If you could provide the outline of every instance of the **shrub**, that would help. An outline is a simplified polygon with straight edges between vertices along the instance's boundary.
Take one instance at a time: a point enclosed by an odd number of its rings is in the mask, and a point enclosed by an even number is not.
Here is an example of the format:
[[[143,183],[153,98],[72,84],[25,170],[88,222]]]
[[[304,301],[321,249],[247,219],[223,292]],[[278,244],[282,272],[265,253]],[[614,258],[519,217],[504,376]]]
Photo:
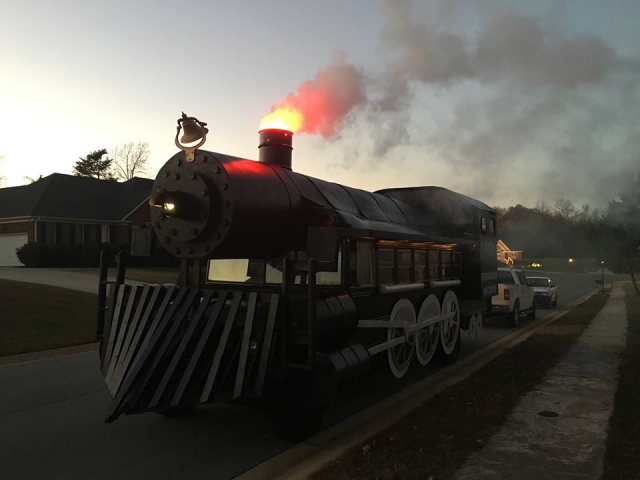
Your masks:
[[[47,250],[47,245],[39,243],[27,243],[16,250],[18,258],[26,267],[40,267],[46,264],[48,251]]]
[[[19,259],[26,267],[35,268],[48,268],[63,267],[67,268],[82,267],[94,267],[99,266],[100,256],[100,252],[104,250],[107,251],[109,263],[113,265],[113,260],[116,252],[122,248],[111,244],[91,245],[48,245],[40,243],[29,243],[17,249],[17,255]]]

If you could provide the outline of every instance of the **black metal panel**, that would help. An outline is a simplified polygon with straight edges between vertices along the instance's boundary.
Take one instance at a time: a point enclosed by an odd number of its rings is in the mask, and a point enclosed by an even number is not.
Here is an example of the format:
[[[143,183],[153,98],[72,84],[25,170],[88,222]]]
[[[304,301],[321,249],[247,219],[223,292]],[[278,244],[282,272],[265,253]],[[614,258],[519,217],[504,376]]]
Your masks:
[[[271,296],[264,338],[262,345],[261,354],[255,390],[256,396],[261,396],[264,386],[268,365],[269,365],[272,352],[271,346],[272,346],[273,335],[275,326],[280,295],[274,294]]]
[[[374,194],[366,191],[353,188],[347,188],[348,192],[350,193],[362,214],[368,219],[372,220],[387,221],[385,222],[391,221],[389,217],[374,198]]]
[[[150,340],[152,348],[160,344],[153,352],[153,357],[146,365],[140,379],[136,382],[136,386],[129,400],[129,405],[133,407],[140,398],[159,365],[164,358],[169,347],[173,340],[176,333],[186,318],[189,311],[194,305],[194,300],[199,292],[194,289],[181,289],[173,304],[157,330],[155,339]]]
[[[285,170],[282,172],[289,177],[294,183],[303,197],[308,201],[315,205],[328,208],[332,208],[329,202],[321,193],[309,177]]]
[[[117,333],[120,325],[125,295],[130,290],[130,286],[122,285],[118,290],[117,296],[115,300],[115,308],[109,326],[109,330],[106,334],[106,345],[103,360],[102,371],[105,375],[109,366]]]
[[[138,300],[138,293],[142,287],[135,285],[131,287],[130,292],[126,301],[127,304],[122,318],[118,330],[117,338],[113,347],[109,366],[105,377],[108,384],[109,383],[121,354],[125,336],[129,331],[130,320],[132,317],[132,312]]]
[[[405,225],[409,223],[403,212],[399,209],[395,201],[389,197],[382,195],[373,194],[375,199],[386,214],[392,222]]]
[[[232,326],[234,322],[243,296],[242,292],[235,292],[230,310],[227,317],[221,337],[217,346],[211,367],[202,393],[200,399],[201,402],[208,402],[221,362],[226,346]]]
[[[108,422],[115,420],[120,414],[123,401],[128,400],[129,393],[130,388],[135,385],[140,375],[148,371],[146,368],[146,362],[153,352],[159,337],[158,331],[163,319],[170,319],[177,308],[179,303],[179,299],[186,294],[184,290],[178,291],[177,297],[173,300],[173,295],[177,290],[173,287],[169,287],[161,304],[149,329],[144,337],[138,353],[135,357],[131,367],[125,376],[121,386],[118,390],[113,401],[106,420]],[[175,301],[170,305],[171,300]]]
[[[214,328],[226,302],[229,294],[229,291],[221,291],[213,309],[200,336],[198,343],[184,372],[177,388],[170,403],[171,406],[177,406],[181,401],[185,391],[191,379],[195,369],[200,360],[205,347],[210,343],[210,338]]]
[[[150,408],[154,408],[159,402],[169,381],[174,373],[179,362],[185,352],[187,345],[189,344],[202,316],[206,310],[213,294],[213,290],[205,292],[195,313],[189,320],[189,325],[180,342],[173,356],[171,361],[164,374],[159,384],[149,405]]]
[[[302,200],[301,194],[296,185],[287,173],[286,174],[287,170],[282,168],[274,167],[273,169],[282,182],[284,187],[289,195],[291,205],[300,205]]]
[[[256,305],[258,293],[252,291],[249,295],[248,307],[246,315],[239,360],[233,396],[234,398],[238,398],[242,393],[245,375],[245,370],[248,357]]]
[[[109,385],[113,394],[117,393],[123,378],[128,370],[132,358],[138,350],[140,339],[146,330],[151,313],[159,306],[160,293],[164,290],[159,286],[145,286],[139,302],[137,310],[131,325],[132,333],[128,338],[128,342],[124,346],[110,384]],[[143,310],[144,314],[139,316]]]
[[[354,200],[348,192],[346,188],[341,185],[316,179],[312,177],[307,177],[331,204],[333,208],[339,211],[343,211],[358,216],[362,215]]]

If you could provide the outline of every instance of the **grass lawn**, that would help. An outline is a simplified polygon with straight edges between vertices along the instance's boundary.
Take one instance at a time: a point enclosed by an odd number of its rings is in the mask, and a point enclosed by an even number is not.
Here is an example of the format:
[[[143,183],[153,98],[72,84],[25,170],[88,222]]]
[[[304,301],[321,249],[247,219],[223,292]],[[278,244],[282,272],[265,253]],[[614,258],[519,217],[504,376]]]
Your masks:
[[[54,287],[0,279],[0,356],[10,355],[94,342],[95,338],[97,307],[97,295]]]
[[[606,302],[608,295],[596,294],[526,340],[493,360],[470,377],[434,396],[393,426],[354,448],[310,477],[315,480],[364,479],[440,479],[451,478],[473,452],[482,448],[490,436],[496,433],[523,396],[541,382],[547,371],[558,363]]]
[[[616,393],[614,410],[610,420],[603,479],[607,480],[630,479],[640,478],[640,415],[638,411],[638,406],[640,399],[640,298],[628,282],[625,286],[627,315],[628,321],[627,346],[622,355],[622,360],[619,370],[619,376],[618,389]]]
[[[596,259],[584,258],[574,258],[573,262],[569,262],[569,258],[529,258],[520,260],[521,267],[529,272],[537,271],[552,272],[581,273],[597,272],[600,271],[601,265],[600,261]],[[540,264],[540,267],[529,267],[534,263]]]
[[[126,270],[125,275],[125,279],[148,283],[177,283],[179,279],[179,268],[166,268],[162,267],[154,268],[141,268],[131,267]],[[90,274],[95,275],[99,275],[99,270],[98,266],[93,268],[60,268],[59,270],[68,272]],[[115,277],[117,273],[115,268],[110,268],[107,275]]]

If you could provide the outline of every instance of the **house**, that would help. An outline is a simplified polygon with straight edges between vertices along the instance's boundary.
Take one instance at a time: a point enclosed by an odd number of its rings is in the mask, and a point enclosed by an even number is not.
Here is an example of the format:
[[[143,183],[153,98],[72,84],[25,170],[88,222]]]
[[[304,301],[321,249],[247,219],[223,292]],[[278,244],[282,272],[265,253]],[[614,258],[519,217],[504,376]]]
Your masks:
[[[498,240],[497,245],[497,260],[507,265],[513,266],[516,261],[522,260],[522,251],[518,250],[511,250],[502,240]]]
[[[14,266],[21,265],[16,255],[16,249],[29,242],[64,245],[112,243],[118,245],[129,244],[139,229],[144,231],[146,236],[150,237],[148,200],[154,180],[135,177],[123,183],[55,173],[28,185],[0,189],[0,266]]]

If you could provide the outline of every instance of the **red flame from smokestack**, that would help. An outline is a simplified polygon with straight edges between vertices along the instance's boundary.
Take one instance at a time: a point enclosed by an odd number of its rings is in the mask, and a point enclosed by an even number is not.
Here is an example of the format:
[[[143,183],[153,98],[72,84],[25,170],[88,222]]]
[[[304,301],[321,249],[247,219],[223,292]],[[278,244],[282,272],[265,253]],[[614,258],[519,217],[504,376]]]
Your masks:
[[[361,72],[354,66],[346,62],[344,58],[340,56],[331,64],[316,74],[315,78],[302,83],[297,89],[296,93],[288,95],[277,104],[271,107],[271,112],[264,117],[260,125],[260,130],[271,128],[276,128],[300,133],[319,134],[326,138],[333,137],[347,115],[354,107],[365,100],[364,83]]]
[[[259,130],[272,129],[277,129],[290,131],[294,133],[301,129],[303,122],[303,117],[301,112],[289,106],[282,106],[274,108],[271,113],[265,116],[262,120],[260,124]]]

